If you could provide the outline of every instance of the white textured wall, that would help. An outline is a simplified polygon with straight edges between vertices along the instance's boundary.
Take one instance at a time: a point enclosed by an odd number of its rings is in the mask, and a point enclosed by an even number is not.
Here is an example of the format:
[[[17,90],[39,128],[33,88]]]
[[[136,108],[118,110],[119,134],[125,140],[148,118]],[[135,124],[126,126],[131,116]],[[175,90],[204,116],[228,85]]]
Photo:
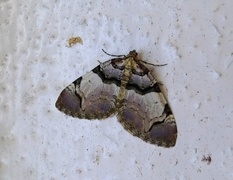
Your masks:
[[[68,0],[64,1],[60,0],[47,1],[1,0],[0,5],[0,156],[0,179],[117,179],[233,179],[233,55],[233,31],[232,0],[214,0],[210,1],[196,0],[184,1],[180,0],[174,1],[145,0],[141,1],[108,0],[92,1],[82,0],[76,1]],[[178,137],[176,147],[167,149],[148,144],[126,132],[114,117],[101,121],[92,121],[75,119],[64,115],[55,108],[54,104],[61,90],[74,80],[99,64],[97,60],[104,61],[110,58],[101,51],[102,47],[111,54],[127,54],[129,50],[136,49],[144,60],[156,64],[168,63],[168,66],[153,68],[158,80],[162,82],[165,94],[175,115],[178,127]],[[80,36],[85,44],[77,44],[70,48],[66,48],[67,40],[73,36]],[[201,159],[210,155],[212,160],[209,164]]]

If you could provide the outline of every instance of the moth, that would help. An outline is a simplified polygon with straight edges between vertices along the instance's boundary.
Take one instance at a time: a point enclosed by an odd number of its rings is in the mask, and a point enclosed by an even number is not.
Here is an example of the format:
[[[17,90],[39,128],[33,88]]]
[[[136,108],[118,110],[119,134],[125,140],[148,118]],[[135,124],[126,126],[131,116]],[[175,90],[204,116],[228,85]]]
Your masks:
[[[115,57],[105,62],[99,62],[99,65],[89,72],[78,78],[64,89],[60,94],[56,102],[56,107],[65,114],[82,119],[104,119],[116,114],[119,122],[129,133],[140,138],[146,142],[160,146],[167,147],[171,147],[175,145],[177,137],[177,128],[174,116],[166,100],[159,87],[159,82],[153,77],[151,72],[146,66],[146,62],[138,58],[138,53],[134,50],[130,51],[127,55],[113,55],[109,54],[103,50],[107,55]]]

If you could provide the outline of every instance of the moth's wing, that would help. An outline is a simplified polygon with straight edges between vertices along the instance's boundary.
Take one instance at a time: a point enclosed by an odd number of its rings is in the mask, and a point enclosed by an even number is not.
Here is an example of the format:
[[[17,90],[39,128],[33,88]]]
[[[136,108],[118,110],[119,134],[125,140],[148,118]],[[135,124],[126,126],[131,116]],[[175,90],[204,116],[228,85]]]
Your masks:
[[[177,128],[175,120],[170,108],[166,100],[161,92],[157,82],[156,81],[145,66],[139,63],[139,66],[133,70],[133,74],[131,75],[129,83],[126,88],[127,88],[126,95],[122,107],[118,111],[118,119],[125,129],[135,136],[136,136],[147,142],[158,145],[159,146],[170,147],[175,145],[177,136]]]
[[[56,107],[61,111],[68,115],[75,117],[86,119],[101,119],[106,118],[116,113],[115,101],[119,89],[115,82],[110,81],[112,80],[107,81],[103,72],[103,66],[107,66],[107,64],[111,64],[111,60],[109,60],[93,69],[93,70],[79,78],[72,83],[63,90],[58,98],[56,103]]]

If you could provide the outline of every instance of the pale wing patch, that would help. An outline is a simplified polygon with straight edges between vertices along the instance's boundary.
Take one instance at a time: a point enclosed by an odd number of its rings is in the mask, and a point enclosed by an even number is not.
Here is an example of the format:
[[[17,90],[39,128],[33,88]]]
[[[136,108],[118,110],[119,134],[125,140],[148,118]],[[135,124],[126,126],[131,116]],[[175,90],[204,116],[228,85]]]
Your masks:
[[[164,109],[164,107],[167,103],[162,93],[151,92],[149,93],[144,95],[143,98],[147,105],[146,108],[148,113],[149,121],[149,122],[154,121],[160,122],[164,120],[158,117],[162,117]]]

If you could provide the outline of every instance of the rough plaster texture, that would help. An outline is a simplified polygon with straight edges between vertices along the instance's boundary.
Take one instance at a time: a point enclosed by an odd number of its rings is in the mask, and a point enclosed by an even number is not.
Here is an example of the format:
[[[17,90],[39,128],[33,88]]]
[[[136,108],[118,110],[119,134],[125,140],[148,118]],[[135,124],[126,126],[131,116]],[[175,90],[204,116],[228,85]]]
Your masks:
[[[196,0],[185,1],[181,0],[171,1],[145,0],[141,1],[123,0],[116,1],[110,0],[91,1],[85,0],[74,1],[70,0],[63,1],[59,0],[46,1],[0,0],[0,160],[0,179],[141,179],[233,179],[233,137],[233,31],[232,0],[214,0],[210,1]],[[126,132],[117,121],[115,116],[102,121],[92,121],[75,119],[64,115],[55,108],[54,104],[61,90],[74,80],[99,64],[97,60],[104,61],[110,58],[101,51],[102,48],[113,54],[127,54],[131,49],[136,49],[145,61],[156,64],[168,63],[165,67],[152,68],[158,80],[163,83],[163,90],[176,118],[178,129],[178,137],[176,147],[167,149],[148,144]],[[77,44],[68,49],[67,40],[74,36],[80,36],[83,40],[83,45]],[[207,157],[211,157],[211,162],[205,161]]]

